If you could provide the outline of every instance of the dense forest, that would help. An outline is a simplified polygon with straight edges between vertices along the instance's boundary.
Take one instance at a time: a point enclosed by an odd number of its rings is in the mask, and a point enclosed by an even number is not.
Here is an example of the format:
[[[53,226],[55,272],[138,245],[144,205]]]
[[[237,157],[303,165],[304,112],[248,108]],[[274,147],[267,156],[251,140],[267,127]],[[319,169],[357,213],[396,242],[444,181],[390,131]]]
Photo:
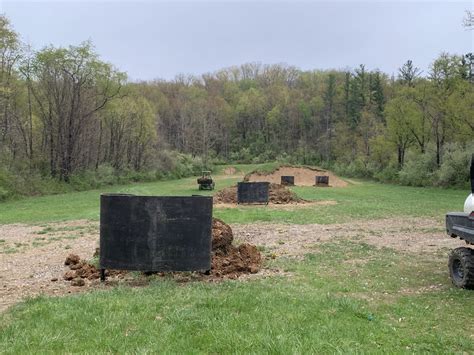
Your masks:
[[[333,169],[344,176],[361,177],[412,185],[466,186],[469,155],[474,152],[474,55],[441,53],[432,63],[428,72],[421,72],[411,60],[401,64],[396,78],[361,65],[353,70],[303,71],[291,66],[249,63],[198,76],[179,75],[172,81],[129,82],[125,73],[101,60],[90,42],[64,48],[49,46],[36,51],[23,44],[6,16],[0,16],[0,200],[21,194],[32,194],[83,188],[132,180],[148,180],[193,174],[205,167],[221,163],[257,163],[277,160],[283,163],[314,164]]]

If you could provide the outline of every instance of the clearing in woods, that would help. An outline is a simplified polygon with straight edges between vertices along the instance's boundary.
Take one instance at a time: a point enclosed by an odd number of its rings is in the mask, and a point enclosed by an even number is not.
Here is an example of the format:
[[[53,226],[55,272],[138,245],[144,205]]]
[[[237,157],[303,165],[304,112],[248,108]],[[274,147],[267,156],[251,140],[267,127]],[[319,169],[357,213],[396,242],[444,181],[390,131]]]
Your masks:
[[[448,250],[464,244],[445,235],[443,213],[462,208],[466,191],[413,188],[362,182],[341,189],[304,186],[290,189],[309,202],[308,206],[286,204],[284,208],[268,206],[219,206],[213,213],[231,225],[236,243],[256,244],[264,258],[262,271],[232,280],[198,280],[190,273],[145,276],[134,272],[125,280],[112,280],[104,285],[88,279],[84,287],[75,287],[63,279],[65,257],[71,252],[91,261],[98,243],[98,191],[65,195],[41,197],[9,202],[0,205],[0,300],[0,346],[5,353],[38,352],[131,352],[135,351],[186,352],[289,352],[405,351],[410,352],[474,352],[474,298],[472,292],[456,289],[451,286],[446,267]],[[195,178],[111,188],[115,191],[146,194],[195,194]],[[216,172],[217,190],[233,185],[251,171],[263,167],[235,165]]]

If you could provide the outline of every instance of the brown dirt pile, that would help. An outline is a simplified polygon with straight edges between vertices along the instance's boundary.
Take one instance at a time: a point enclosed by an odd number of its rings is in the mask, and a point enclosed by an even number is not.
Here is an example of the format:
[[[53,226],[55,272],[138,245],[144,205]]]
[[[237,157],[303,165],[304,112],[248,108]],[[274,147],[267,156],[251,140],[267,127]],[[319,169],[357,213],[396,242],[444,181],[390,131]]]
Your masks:
[[[224,174],[227,175],[233,175],[237,173],[237,169],[234,167],[228,167],[224,169]]]
[[[270,173],[255,172],[245,176],[244,180],[251,182],[262,182],[267,181],[271,183],[281,184],[281,176],[294,176],[295,186],[315,186],[315,176],[329,176],[329,187],[344,187],[348,186],[348,183],[330,171],[311,167],[299,167],[283,166]]]
[[[212,250],[211,273],[211,278],[236,278],[241,274],[252,273],[256,273],[260,270],[262,259],[261,255],[257,248],[253,245],[245,243],[237,247],[233,245],[233,233],[231,227],[219,219],[213,218],[212,225]],[[100,270],[93,265],[84,260],[81,260],[79,256],[74,254],[69,254],[63,264],[69,266],[69,270],[64,273],[63,279],[71,282],[71,286],[85,286],[85,280],[96,280],[100,278]],[[116,270],[106,270],[106,276],[123,276],[128,272]],[[94,255],[98,255],[99,251],[97,247]],[[166,273],[158,273],[163,275]]]
[[[236,185],[231,187],[225,188],[219,191],[215,194],[214,193],[213,199],[214,203],[232,203],[236,204],[237,202],[237,189]]]
[[[245,243],[237,247],[232,245],[233,239],[233,232],[229,225],[218,219],[213,218],[212,233],[212,254],[211,275],[217,277],[237,278],[239,274],[248,273],[256,273],[260,270],[262,259],[261,255],[256,246]]]
[[[279,204],[302,203],[306,201],[300,198],[293,192],[286,187],[282,185],[275,183],[271,183],[269,187],[269,202],[273,204]],[[234,186],[221,190],[214,195],[214,203],[226,203],[237,204],[237,188],[238,187]]]
[[[79,256],[74,254],[69,254],[66,259],[64,264],[69,267],[70,270],[66,271],[63,276],[63,280],[70,281],[72,286],[84,286],[85,284],[84,279],[91,280],[95,280],[100,278],[100,270],[93,265],[84,260],[81,260]],[[124,271],[112,270],[106,270],[106,276],[120,276],[124,274]]]
[[[282,185],[275,183],[271,183],[269,190],[269,199],[271,203],[278,204],[286,204],[291,203],[304,202],[304,200],[300,198],[293,192],[286,187]]]

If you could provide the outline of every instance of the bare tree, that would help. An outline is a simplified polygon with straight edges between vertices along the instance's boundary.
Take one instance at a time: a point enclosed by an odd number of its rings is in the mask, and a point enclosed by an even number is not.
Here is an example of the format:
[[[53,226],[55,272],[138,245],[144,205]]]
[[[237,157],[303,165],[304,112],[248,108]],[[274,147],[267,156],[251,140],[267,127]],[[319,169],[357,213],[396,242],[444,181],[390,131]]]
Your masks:
[[[79,163],[77,159],[82,156],[83,148],[80,137],[93,122],[96,113],[104,108],[108,102],[119,94],[124,76],[113,69],[110,65],[100,61],[88,41],[77,47],[72,46],[67,49],[50,47],[38,52],[26,75],[30,90],[39,109],[39,115],[45,127],[44,133],[47,137],[50,159],[50,171],[52,176],[58,176],[61,180],[68,181],[71,174]]]

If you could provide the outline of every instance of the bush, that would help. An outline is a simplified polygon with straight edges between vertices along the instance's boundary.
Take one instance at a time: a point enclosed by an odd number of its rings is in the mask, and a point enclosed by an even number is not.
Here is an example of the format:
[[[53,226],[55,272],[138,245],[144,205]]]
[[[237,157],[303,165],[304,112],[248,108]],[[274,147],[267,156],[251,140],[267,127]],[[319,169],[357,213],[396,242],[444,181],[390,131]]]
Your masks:
[[[403,168],[399,171],[399,180],[403,185],[416,186],[432,186],[435,179],[435,173],[437,169],[435,152],[430,150],[423,154],[409,151],[407,154]]]
[[[456,144],[450,144],[445,147],[442,164],[436,174],[436,185],[447,187],[468,187],[470,179],[469,176],[469,169],[472,155],[474,152],[474,143],[467,147]]]
[[[187,177],[200,174],[202,170],[212,170],[212,164],[204,164],[204,163],[201,157],[193,156],[189,154],[180,153],[173,151],[162,150],[157,156],[154,173],[156,179],[179,178]]]
[[[373,175],[374,179],[375,179],[382,182],[392,182],[390,183],[398,182],[398,173],[399,173],[397,164],[390,164],[386,167],[379,171],[376,171]]]
[[[341,162],[337,162],[333,165],[333,169],[337,174],[348,177],[364,178],[371,177],[372,173],[366,164],[360,157],[349,163]]]
[[[4,188],[0,186],[0,201],[2,201],[7,200],[10,196],[11,198],[11,192]]]

